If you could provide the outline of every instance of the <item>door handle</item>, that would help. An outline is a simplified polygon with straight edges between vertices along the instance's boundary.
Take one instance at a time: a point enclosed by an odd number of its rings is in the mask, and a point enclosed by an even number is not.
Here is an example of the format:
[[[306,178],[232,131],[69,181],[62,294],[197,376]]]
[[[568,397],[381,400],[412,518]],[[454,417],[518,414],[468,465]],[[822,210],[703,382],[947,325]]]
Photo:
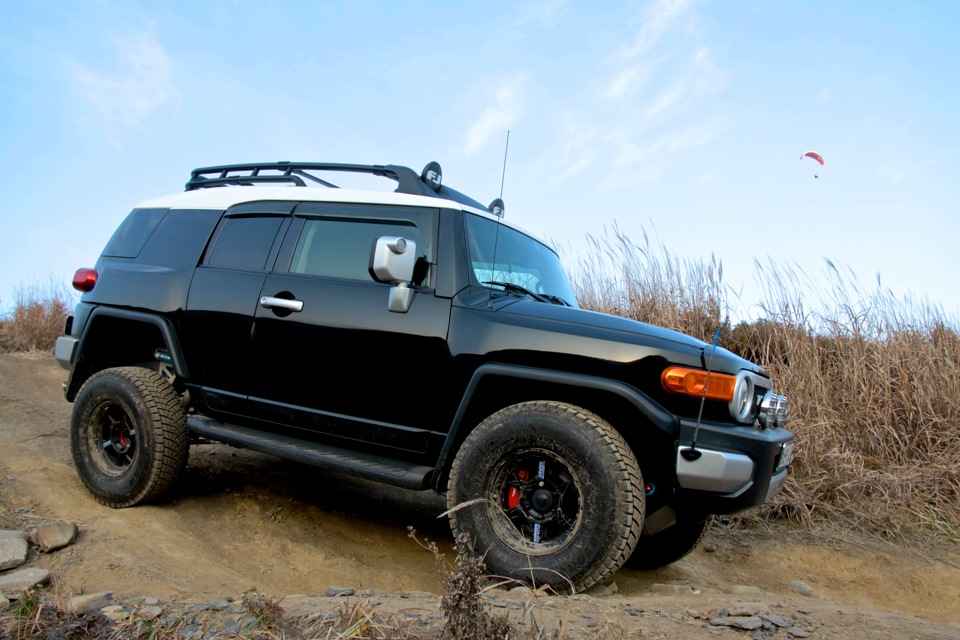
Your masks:
[[[270,309],[281,309],[293,312],[298,312],[302,311],[303,303],[301,300],[280,298],[271,296],[262,296],[259,302],[262,307]]]

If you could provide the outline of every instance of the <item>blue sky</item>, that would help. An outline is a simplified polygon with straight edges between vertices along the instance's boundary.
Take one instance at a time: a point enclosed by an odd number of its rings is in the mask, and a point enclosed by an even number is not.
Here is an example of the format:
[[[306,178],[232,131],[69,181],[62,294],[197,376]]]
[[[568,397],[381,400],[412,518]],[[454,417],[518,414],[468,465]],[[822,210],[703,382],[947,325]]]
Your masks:
[[[139,200],[180,191],[192,168],[205,165],[285,160],[422,165],[436,159],[443,166],[445,183],[486,203],[499,195],[506,133],[511,132],[503,197],[509,219],[559,245],[573,264],[588,250],[587,235],[604,239],[615,226],[637,243],[645,232],[679,258],[721,260],[726,284],[747,310],[758,300],[756,263],[784,265],[826,282],[825,258],[854,273],[868,290],[877,286],[941,305],[949,318],[960,311],[958,224],[960,196],[960,40],[960,3],[785,1],[511,2],[126,2],[76,0],[6,3],[0,41],[0,239],[0,312],[13,306],[19,286],[67,284],[77,267],[91,266],[117,224]],[[815,149],[827,159],[824,168],[799,155]]]

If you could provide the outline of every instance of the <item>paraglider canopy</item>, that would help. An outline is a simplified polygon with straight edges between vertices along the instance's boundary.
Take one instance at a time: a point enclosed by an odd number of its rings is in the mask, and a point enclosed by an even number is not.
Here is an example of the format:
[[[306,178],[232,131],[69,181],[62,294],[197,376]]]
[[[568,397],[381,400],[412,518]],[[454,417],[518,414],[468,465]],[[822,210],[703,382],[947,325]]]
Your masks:
[[[824,165],[824,160],[822,156],[818,153],[813,151],[808,151],[801,155],[801,161],[805,157],[809,157],[816,161],[821,165]]]

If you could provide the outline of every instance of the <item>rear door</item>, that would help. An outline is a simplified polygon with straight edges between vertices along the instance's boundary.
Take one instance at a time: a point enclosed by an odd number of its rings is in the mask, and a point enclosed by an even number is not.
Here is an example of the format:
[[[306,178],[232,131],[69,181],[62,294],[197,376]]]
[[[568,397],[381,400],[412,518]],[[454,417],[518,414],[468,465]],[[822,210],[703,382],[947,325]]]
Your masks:
[[[261,295],[303,303],[299,311],[273,306],[257,305],[254,334],[257,383],[250,397],[252,415],[272,422],[280,429],[342,445],[402,456],[424,452],[431,431],[445,431],[434,395],[442,388],[451,367],[446,341],[451,300],[435,297],[433,287],[438,211],[427,208],[312,203],[299,205],[280,251],[276,267],[265,279]],[[419,257],[415,277],[416,296],[408,313],[389,312],[387,307],[390,285],[376,282],[367,270],[375,238],[386,235],[415,240]]]

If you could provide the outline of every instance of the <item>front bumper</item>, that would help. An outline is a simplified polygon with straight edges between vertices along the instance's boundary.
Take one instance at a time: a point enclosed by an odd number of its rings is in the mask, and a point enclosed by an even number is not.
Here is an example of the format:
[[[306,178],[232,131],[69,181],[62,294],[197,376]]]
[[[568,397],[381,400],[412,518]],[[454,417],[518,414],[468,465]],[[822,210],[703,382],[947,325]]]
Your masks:
[[[762,504],[778,493],[785,482],[794,446],[794,435],[783,429],[768,429],[701,422],[698,433],[696,422],[691,420],[681,420],[676,462],[678,484],[685,501],[696,504],[704,512],[716,514],[731,514]],[[687,454],[693,444],[696,431],[696,455]]]

